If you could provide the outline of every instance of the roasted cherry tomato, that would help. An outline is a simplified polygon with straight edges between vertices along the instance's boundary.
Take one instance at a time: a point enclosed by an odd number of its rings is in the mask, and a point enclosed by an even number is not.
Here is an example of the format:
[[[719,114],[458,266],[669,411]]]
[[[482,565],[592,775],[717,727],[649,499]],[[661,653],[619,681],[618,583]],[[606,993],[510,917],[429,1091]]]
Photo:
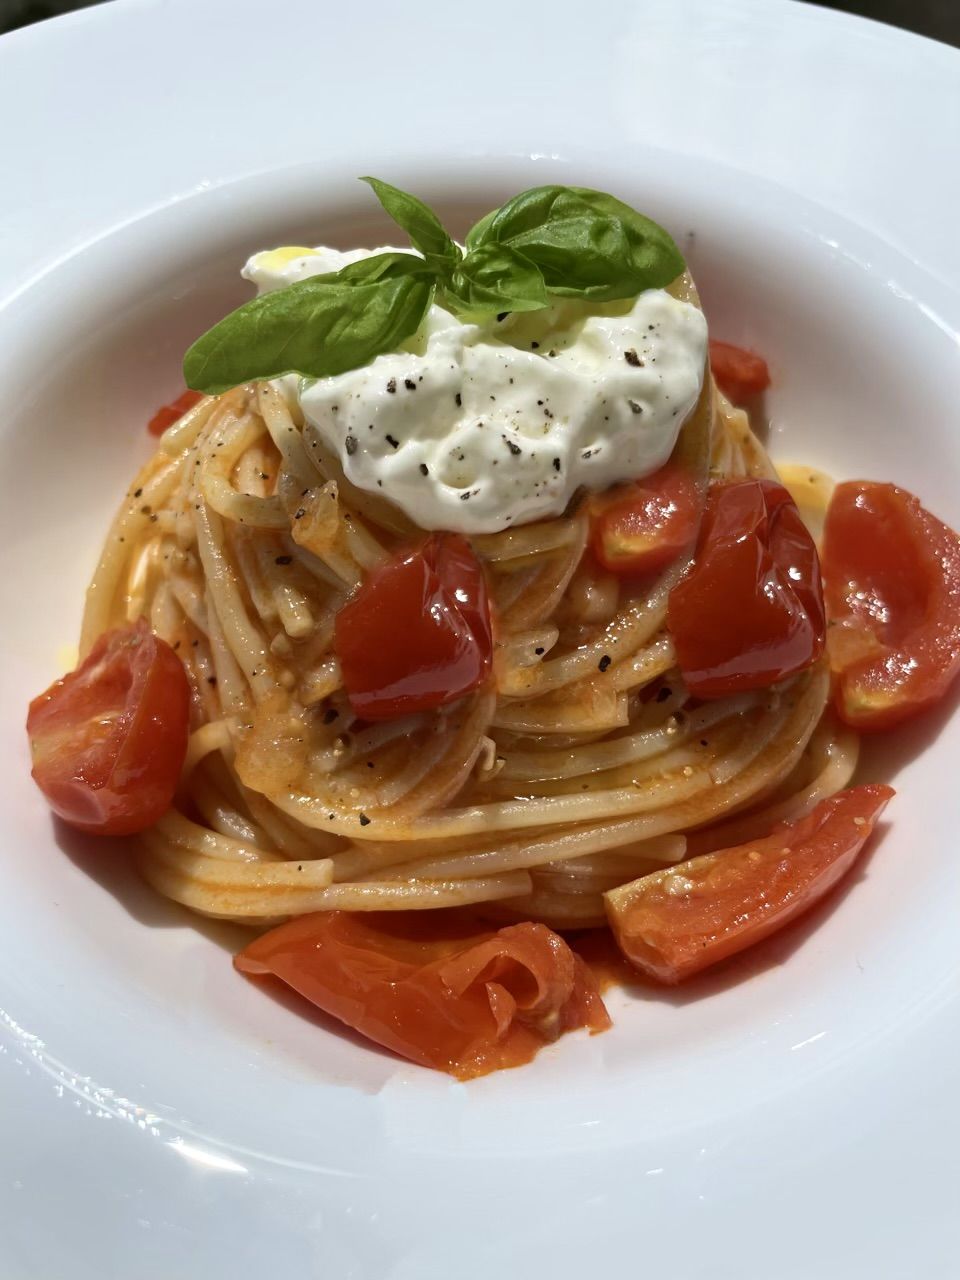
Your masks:
[[[709,340],[709,356],[712,373],[720,389],[733,404],[741,405],[767,388],[771,382],[766,361],[761,357],[740,347],[720,341]]]
[[[487,589],[482,569],[465,538],[458,535],[436,534],[415,550],[402,553],[373,572],[336,616],[335,645],[350,702],[357,715],[368,720],[383,720],[448,704],[478,687],[490,673],[493,642]]]
[[[685,861],[608,892],[605,897],[609,920],[622,951],[637,968],[658,981],[674,984],[765,938],[814,905],[851,867],[894,791],[886,785],[862,785],[840,793],[819,804],[805,819],[779,825],[769,837]]]
[[[153,415],[148,424],[148,430],[151,434],[159,436],[170,426],[203,398],[202,393],[191,390],[185,390],[175,401],[163,406]]]
[[[638,575],[654,573],[674,562],[695,538],[702,503],[697,488],[689,471],[669,462],[663,468],[639,481],[590,500],[592,548],[597,559],[608,571],[623,575]]]
[[[823,568],[828,619],[828,652],[836,677],[836,703],[839,714],[849,724],[860,730],[885,729],[921,712],[943,696],[960,670],[960,537],[923,508],[916,497],[895,485],[857,481],[838,485],[828,509],[824,532]]]
[[[421,1065],[446,1071],[465,1079],[529,1061],[543,1045],[567,1031],[584,1026],[595,1032],[609,1027],[609,1018],[589,969],[559,936],[542,924],[523,923],[484,933],[445,919],[422,919],[423,913],[373,916],[329,911],[298,917],[254,940],[234,959],[237,969],[251,975],[274,974],[320,1008],[372,1040]]]
[[[152,825],[170,805],[185,756],[188,736],[189,688],[183,665],[171,647],[152,633],[143,619],[135,625],[103,634],[78,669],[59,680],[30,704],[27,723],[33,761],[33,776],[54,812],[77,829],[108,835],[128,835]]]
[[[825,625],[819,562],[816,548],[787,489],[774,481],[752,479],[716,484],[709,491],[693,567],[670,595],[667,624],[674,640],[679,665],[690,692],[708,698],[766,686],[811,665],[823,652]]]

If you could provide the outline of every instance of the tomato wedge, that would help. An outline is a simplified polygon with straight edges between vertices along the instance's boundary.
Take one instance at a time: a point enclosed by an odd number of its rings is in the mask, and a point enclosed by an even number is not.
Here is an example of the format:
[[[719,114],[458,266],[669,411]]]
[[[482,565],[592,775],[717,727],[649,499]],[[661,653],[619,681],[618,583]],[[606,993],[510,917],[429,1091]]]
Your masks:
[[[413,551],[404,552],[373,572],[336,616],[335,645],[351,706],[357,715],[368,720],[382,720],[447,705],[478,687],[490,673],[493,644],[489,602],[483,571],[467,540],[458,535],[437,534]]]
[[[608,571],[623,575],[640,575],[658,572],[676,560],[695,538],[702,503],[695,482],[689,472],[676,464],[668,463],[658,471],[630,485],[590,500],[591,530],[591,546],[597,559]]]
[[[79,668],[58,681],[30,703],[27,724],[33,762],[32,775],[55,813],[77,829],[108,835],[126,835],[145,829],[162,816],[171,803],[187,748],[190,689],[183,666],[171,647],[152,633],[142,618],[135,625],[103,634]]]
[[[610,923],[622,951],[637,968],[662,983],[675,984],[767,937],[819,901],[851,867],[894,791],[886,785],[862,785],[840,793],[819,804],[805,819],[780,825],[765,839],[704,855],[641,878],[604,895]]]
[[[823,568],[828,619],[828,653],[836,676],[835,699],[840,718],[861,731],[886,729],[923,711],[942,698],[960,671],[960,536],[924,509],[916,497],[895,485],[858,481],[838,485],[828,509],[824,532]]]
[[[148,424],[148,431],[153,435],[159,436],[170,426],[203,398],[203,393],[191,390],[185,390],[176,400],[163,406],[153,415]]]
[[[765,686],[810,666],[823,652],[825,624],[819,561],[815,545],[787,489],[774,481],[750,479],[717,484],[709,490],[693,567],[670,595],[667,624],[675,643],[679,665],[690,692],[708,699]]]
[[[421,1065],[443,1070],[463,1079],[528,1062],[542,1046],[567,1031],[585,1026],[595,1033],[611,1025],[591,972],[559,936],[540,923],[523,923],[484,933],[446,920],[410,919],[409,914],[371,916],[339,912],[322,912],[295,918],[251,942],[234,960],[238,971],[251,975],[273,974],[320,1008],[372,1040]]]
[[[734,405],[741,405],[770,386],[768,366],[763,358],[738,346],[711,339],[709,343],[709,359],[714,378],[721,391]]]

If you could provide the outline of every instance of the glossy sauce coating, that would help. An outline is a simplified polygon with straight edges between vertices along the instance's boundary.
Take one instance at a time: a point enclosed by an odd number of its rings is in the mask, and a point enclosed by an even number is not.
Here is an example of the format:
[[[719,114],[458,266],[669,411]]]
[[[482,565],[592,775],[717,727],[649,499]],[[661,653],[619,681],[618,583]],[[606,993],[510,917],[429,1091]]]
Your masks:
[[[320,1008],[376,1042],[421,1065],[443,1070],[463,1079],[528,1062],[540,1048],[568,1030],[584,1027],[600,1032],[611,1024],[589,968],[556,933],[538,923],[522,923],[494,931],[429,913],[386,915],[322,912],[296,918],[256,939],[235,958],[236,968],[252,976],[273,974]]]

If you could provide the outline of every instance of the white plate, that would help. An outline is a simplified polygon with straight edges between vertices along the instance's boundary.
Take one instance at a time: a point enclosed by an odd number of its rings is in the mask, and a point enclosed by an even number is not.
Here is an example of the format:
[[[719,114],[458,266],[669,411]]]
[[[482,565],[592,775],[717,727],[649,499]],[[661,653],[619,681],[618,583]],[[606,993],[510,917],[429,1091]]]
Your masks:
[[[960,55],[929,42],[825,11],[768,0],[615,0],[346,6],[333,12],[308,0],[134,0],[87,11],[0,40],[0,292],[2,665],[0,758],[7,784],[0,905],[0,1240],[3,1280],[245,1280],[268,1273],[364,1280],[639,1272],[688,1278],[956,1277],[959,1111],[954,1084],[960,1037],[956,754],[960,725],[945,714],[869,753],[867,769],[897,779],[890,826],[851,882],[813,921],[687,995],[611,998],[615,1030],[593,1040],[569,1037],[524,1069],[461,1086],[363,1047],[259,993],[230,970],[229,931],[202,925],[152,896],[109,849],[57,837],[27,777],[24,702],[54,674],[59,646],[74,639],[83,589],[111,510],[148,443],[141,423],[177,385],[181,347],[240,293],[235,270],[249,248],[290,240],[375,237],[371,197],[352,176],[374,171],[462,212],[553,178],[611,188],[667,223],[687,250],[717,335],[758,345],[772,361],[775,451],[843,474],[898,479],[959,525],[960,245],[956,232]]]

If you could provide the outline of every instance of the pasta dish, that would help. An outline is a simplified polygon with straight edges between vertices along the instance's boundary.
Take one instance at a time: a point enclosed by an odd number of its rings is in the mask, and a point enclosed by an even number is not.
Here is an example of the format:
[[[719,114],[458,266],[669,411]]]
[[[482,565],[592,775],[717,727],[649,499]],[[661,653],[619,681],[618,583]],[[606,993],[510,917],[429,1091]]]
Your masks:
[[[465,1078],[525,1061],[565,1030],[608,1026],[599,983],[578,944],[585,931],[609,927],[623,955],[647,981],[675,983],[761,939],[823,896],[854,861],[893,792],[883,785],[854,785],[860,732],[886,731],[941,698],[960,666],[960,545],[955,534],[894,484],[832,481],[814,469],[774,467],[750,421],[769,379],[762,359],[709,338],[694,283],[668,233],[612,197],[576,188],[536,188],[486,216],[459,246],[416,198],[374,181],[381,203],[409,234],[413,248],[349,252],[296,247],[256,254],[245,269],[260,293],[192,347],[184,366],[191,391],[158,416],[159,447],[124,495],[88,591],[77,669],[30,704],[34,776],[57,814],[84,830],[131,837],[140,871],[160,893],[201,914],[245,923],[257,931],[235,962],[242,973],[281,981],[391,1050]]]

